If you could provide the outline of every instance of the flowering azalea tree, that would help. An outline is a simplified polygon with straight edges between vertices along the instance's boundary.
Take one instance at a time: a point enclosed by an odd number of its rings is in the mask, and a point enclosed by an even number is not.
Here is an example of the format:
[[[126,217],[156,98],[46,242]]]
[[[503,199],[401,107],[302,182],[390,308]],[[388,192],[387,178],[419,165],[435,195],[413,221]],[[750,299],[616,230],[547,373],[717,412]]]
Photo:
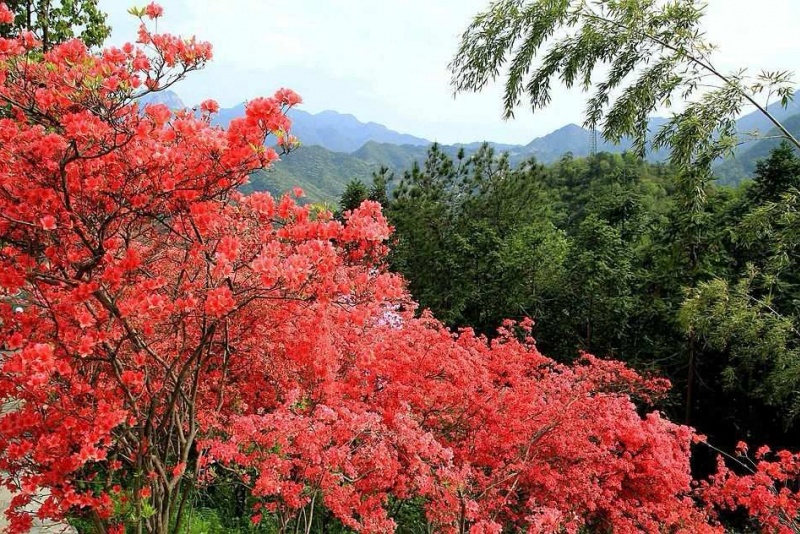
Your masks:
[[[249,102],[245,114],[224,130],[210,126],[216,103],[203,102],[199,114],[137,103],[138,96],[170,86],[212,58],[209,44],[150,32],[145,21],[162,16],[162,8],[154,4],[133,12],[143,19],[137,44],[91,54],[80,41],[69,41],[43,53],[32,33],[0,42],[0,305],[0,468],[3,483],[16,494],[7,513],[11,532],[25,532],[39,519],[83,518],[96,531],[179,532],[191,492],[224,473],[247,487],[254,503],[253,521],[275,516],[281,529],[313,529],[315,511],[322,506],[346,526],[361,532],[390,532],[397,526],[388,509],[391,500],[423,501],[428,528],[440,532],[494,533],[514,528],[543,532],[575,531],[586,526],[623,532],[714,531],[713,510],[696,507],[689,467],[692,430],[668,422],[655,413],[640,417],[634,400],[646,402],[664,392],[666,384],[588,355],[573,367],[559,365],[540,354],[528,336],[530,324],[507,324],[492,343],[467,331],[454,334],[428,315],[417,316],[401,279],[385,270],[386,240],[391,232],[376,202],[366,202],[339,220],[299,205],[289,195],[277,200],[263,192],[244,197],[236,192],[253,170],[269,166],[279,155],[264,142],[273,134],[277,149],[292,147],[285,110],[300,101],[289,89]],[[710,488],[720,488],[737,476],[724,471]],[[708,488],[710,507],[727,493]],[[0,23],[12,16],[2,8]]]
[[[91,517],[100,532],[114,525],[113,510],[123,501],[135,523],[157,533],[168,530],[187,494],[184,471],[195,464],[200,413],[225,403],[225,387],[208,392],[210,383],[224,384],[234,337],[241,358],[257,345],[238,336],[245,323],[238,318],[251,303],[284,297],[284,290],[302,287],[302,273],[266,284],[250,264],[265,254],[268,241],[279,241],[267,222],[272,218],[294,219],[294,204],[236,203],[234,192],[252,170],[269,165],[279,154],[263,145],[267,135],[289,130],[284,111],[300,99],[288,89],[249,103],[245,116],[223,131],[210,127],[208,116],[218,108],[214,102],[204,102],[200,118],[187,111],[174,116],[163,104],[139,108],[134,98],[169,86],[211,59],[209,44],[150,32],[143,21],[136,45],[91,54],[80,40],[69,41],[41,54],[40,43],[31,32],[0,41],[0,100],[4,108],[0,126],[3,165],[0,171],[0,312],[2,360],[0,391],[5,413],[0,420],[0,467],[16,495],[8,512],[14,532],[27,529],[32,519],[25,506],[47,491],[38,509],[39,516],[59,519],[77,512]],[[299,240],[281,249],[298,273],[313,266],[295,263],[313,253]],[[161,8],[152,4],[139,15],[151,19],[161,16]],[[307,231],[338,232],[321,222]],[[3,6],[2,21],[9,22],[12,14]],[[313,298],[313,289],[294,298]]]

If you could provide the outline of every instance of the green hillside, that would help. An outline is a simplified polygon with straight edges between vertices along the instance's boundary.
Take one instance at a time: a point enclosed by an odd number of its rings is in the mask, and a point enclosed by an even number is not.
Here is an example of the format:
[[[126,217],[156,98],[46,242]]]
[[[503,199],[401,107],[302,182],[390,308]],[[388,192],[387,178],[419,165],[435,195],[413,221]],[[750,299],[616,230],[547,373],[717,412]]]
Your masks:
[[[415,161],[421,161],[426,155],[428,148],[427,146],[396,145],[371,141],[366,143],[359,149],[352,153],[352,156],[373,164],[386,166],[392,169],[405,169],[410,168]]]
[[[268,191],[277,196],[297,185],[303,188],[308,198],[313,201],[328,201],[337,199],[351,179],[358,179],[370,184],[372,172],[378,169],[378,165],[370,163],[345,153],[333,152],[319,146],[303,146],[286,155],[269,170],[256,172],[252,175],[250,184],[243,188],[243,192]]]

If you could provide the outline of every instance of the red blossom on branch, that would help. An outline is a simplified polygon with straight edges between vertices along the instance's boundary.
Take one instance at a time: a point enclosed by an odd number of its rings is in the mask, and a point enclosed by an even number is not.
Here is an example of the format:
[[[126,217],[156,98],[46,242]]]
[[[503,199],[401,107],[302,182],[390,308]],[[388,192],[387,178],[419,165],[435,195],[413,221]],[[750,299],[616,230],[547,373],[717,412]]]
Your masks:
[[[149,19],[155,19],[163,16],[164,11],[162,7],[158,4],[151,2],[145,9],[145,13]]]

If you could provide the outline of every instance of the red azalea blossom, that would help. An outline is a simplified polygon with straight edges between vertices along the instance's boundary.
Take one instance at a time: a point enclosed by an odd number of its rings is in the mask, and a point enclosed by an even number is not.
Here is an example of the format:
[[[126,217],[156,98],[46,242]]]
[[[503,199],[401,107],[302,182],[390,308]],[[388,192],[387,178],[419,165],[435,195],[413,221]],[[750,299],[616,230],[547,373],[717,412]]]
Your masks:
[[[56,219],[51,215],[46,215],[40,219],[40,223],[43,229],[48,230],[54,230],[56,227]]]
[[[200,108],[203,113],[212,114],[216,113],[220,110],[219,105],[215,100],[205,100],[200,104]]]
[[[152,1],[145,9],[145,13],[147,17],[151,19],[155,19],[162,16],[164,12],[163,8],[158,4]]]
[[[185,472],[186,466],[186,462],[182,462],[178,464],[172,469],[172,472],[173,476],[177,477],[181,475]]]
[[[14,20],[14,14],[10,11],[5,3],[0,3],[0,24],[11,24]]]

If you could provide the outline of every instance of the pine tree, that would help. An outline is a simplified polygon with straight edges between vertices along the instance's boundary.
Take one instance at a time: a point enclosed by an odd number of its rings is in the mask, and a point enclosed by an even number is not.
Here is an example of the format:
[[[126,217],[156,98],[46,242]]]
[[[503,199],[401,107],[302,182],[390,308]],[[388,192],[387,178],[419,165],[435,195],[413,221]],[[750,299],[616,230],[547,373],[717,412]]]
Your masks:
[[[359,180],[355,179],[349,182],[341,196],[339,204],[341,212],[351,211],[359,207],[369,196],[369,191],[364,183]]]

